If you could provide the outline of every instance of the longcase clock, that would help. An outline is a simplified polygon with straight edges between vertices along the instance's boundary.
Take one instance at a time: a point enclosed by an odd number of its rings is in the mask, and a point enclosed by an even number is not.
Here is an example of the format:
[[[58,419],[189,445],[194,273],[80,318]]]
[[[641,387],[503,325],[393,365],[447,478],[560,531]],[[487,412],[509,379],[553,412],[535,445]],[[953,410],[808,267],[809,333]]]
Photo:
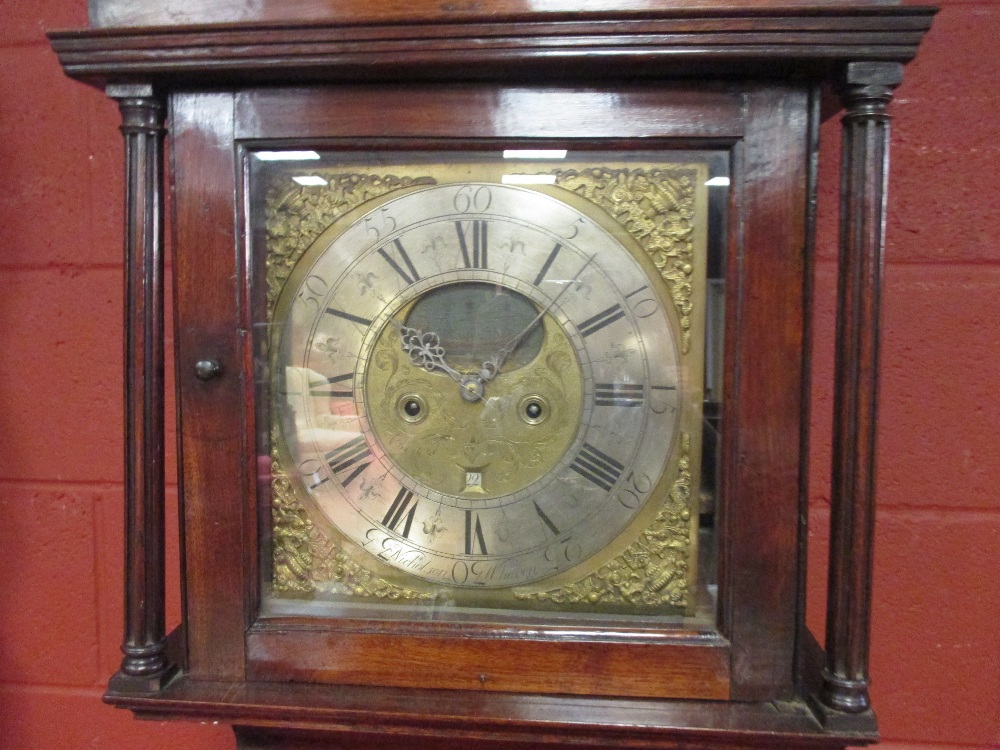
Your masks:
[[[105,699],[145,717],[225,721],[243,748],[398,747],[842,747],[878,739],[867,690],[880,281],[890,98],[932,17],[933,9],[882,4],[687,6],[642,2],[539,9],[531,4],[370,6],[360,3],[233,6],[92,0],[91,29],[50,35],[67,74],[101,87],[120,104],[126,145],[126,616],[124,658]],[[830,571],[825,645],[816,644],[804,624],[811,287],[819,125],[837,96],[844,112]],[[172,225],[184,615],[179,629],[165,633],[163,507],[163,275],[165,202]]]

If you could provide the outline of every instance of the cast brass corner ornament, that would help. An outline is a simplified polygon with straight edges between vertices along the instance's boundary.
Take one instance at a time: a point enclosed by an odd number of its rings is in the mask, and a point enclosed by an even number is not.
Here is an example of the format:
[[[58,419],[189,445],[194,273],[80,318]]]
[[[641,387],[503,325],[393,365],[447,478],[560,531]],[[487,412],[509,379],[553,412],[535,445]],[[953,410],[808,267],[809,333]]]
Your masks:
[[[273,566],[272,591],[284,594],[307,594],[320,593],[389,600],[426,599],[433,598],[430,594],[413,591],[390,583],[350,559],[341,548],[316,526],[295,494],[288,476],[278,465],[276,455],[272,467]]]
[[[687,574],[690,551],[691,503],[690,436],[682,432],[677,477],[656,518],[627,549],[595,572],[574,583],[546,591],[514,594],[517,598],[564,604],[600,604],[640,606],[648,608],[666,605],[681,608],[688,606],[689,583]]]
[[[303,254],[314,241],[338,219],[357,207],[369,201],[400,189],[437,183],[433,178],[425,176],[412,177],[406,176],[362,174],[330,174],[320,171],[329,184],[321,187],[307,187],[296,185],[284,175],[274,178],[265,198],[266,258],[267,318],[271,322],[274,306],[286,280]]]
[[[556,184],[584,198],[609,214],[635,238],[647,253],[666,282],[679,317],[682,338],[681,349],[684,354],[689,353],[692,305],[692,276],[694,272],[695,189],[698,172],[696,167],[679,166],[668,168],[642,169],[613,169],[602,167],[557,172]]]

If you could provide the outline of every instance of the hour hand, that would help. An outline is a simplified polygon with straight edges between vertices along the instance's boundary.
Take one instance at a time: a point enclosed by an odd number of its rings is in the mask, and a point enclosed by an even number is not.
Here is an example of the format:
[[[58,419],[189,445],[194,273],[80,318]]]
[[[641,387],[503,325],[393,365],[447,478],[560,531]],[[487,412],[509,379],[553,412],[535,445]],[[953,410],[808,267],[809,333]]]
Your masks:
[[[392,323],[400,334],[403,351],[408,354],[411,364],[429,371],[440,370],[446,373],[457,382],[461,382],[463,376],[445,363],[445,349],[441,346],[439,336],[433,332],[425,333],[417,329],[405,326],[393,320]]]

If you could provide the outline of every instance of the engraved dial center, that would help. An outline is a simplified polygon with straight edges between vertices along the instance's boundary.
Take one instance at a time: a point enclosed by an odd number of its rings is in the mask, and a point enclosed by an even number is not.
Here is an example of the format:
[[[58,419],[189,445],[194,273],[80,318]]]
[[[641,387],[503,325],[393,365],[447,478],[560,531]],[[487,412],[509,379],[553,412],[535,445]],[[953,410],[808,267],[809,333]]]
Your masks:
[[[493,498],[514,493],[537,481],[555,466],[572,443],[580,424],[583,396],[581,367],[568,336],[550,315],[539,316],[539,306],[523,295],[502,285],[470,280],[450,283],[430,289],[400,311],[381,331],[372,348],[365,389],[371,429],[389,458],[414,480],[442,494],[467,497]],[[414,358],[409,342],[418,336],[434,343],[437,365],[424,367],[424,358]],[[483,362],[509,349],[500,369],[487,384],[478,373]],[[399,330],[410,335],[401,342]],[[453,372],[461,373],[458,384]]]

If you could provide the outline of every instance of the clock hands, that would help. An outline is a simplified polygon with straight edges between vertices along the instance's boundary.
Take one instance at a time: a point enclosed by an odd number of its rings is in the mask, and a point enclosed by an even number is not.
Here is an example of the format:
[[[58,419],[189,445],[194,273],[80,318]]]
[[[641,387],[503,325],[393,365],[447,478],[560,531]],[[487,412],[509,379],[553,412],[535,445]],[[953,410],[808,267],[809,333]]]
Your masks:
[[[596,255],[592,255],[573,277],[565,285],[560,291],[558,295],[548,303],[522,331],[515,336],[496,354],[484,362],[478,376],[483,384],[488,382],[496,377],[505,361],[513,352],[524,338],[537,324],[542,318],[559,300],[565,293],[579,278],[596,257]]]
[[[459,383],[461,396],[464,400],[472,402],[483,399],[484,384],[496,378],[506,360],[546,314],[574,284],[595,259],[597,255],[591,255],[576,273],[550,302],[542,308],[528,324],[492,357],[484,361],[478,373],[464,375],[448,365],[445,360],[445,350],[440,341],[440,336],[433,332],[425,332],[405,325],[392,318],[390,322],[400,334],[403,351],[408,354],[411,364],[429,372],[440,370]]]
[[[449,366],[445,360],[445,350],[441,345],[439,335],[433,332],[423,332],[417,329],[403,325],[394,319],[389,320],[397,330],[401,337],[403,351],[407,353],[412,364],[429,372],[440,370],[448,375],[459,384],[461,398],[471,402],[482,399],[483,395],[483,387],[481,379],[474,375],[464,375]]]
[[[440,337],[434,332],[425,333],[417,329],[403,325],[394,319],[389,320],[401,335],[402,348],[409,356],[411,364],[424,369],[429,372],[438,369],[449,375],[457,382],[461,382],[463,375],[449,366],[445,361],[445,351],[440,342]]]

